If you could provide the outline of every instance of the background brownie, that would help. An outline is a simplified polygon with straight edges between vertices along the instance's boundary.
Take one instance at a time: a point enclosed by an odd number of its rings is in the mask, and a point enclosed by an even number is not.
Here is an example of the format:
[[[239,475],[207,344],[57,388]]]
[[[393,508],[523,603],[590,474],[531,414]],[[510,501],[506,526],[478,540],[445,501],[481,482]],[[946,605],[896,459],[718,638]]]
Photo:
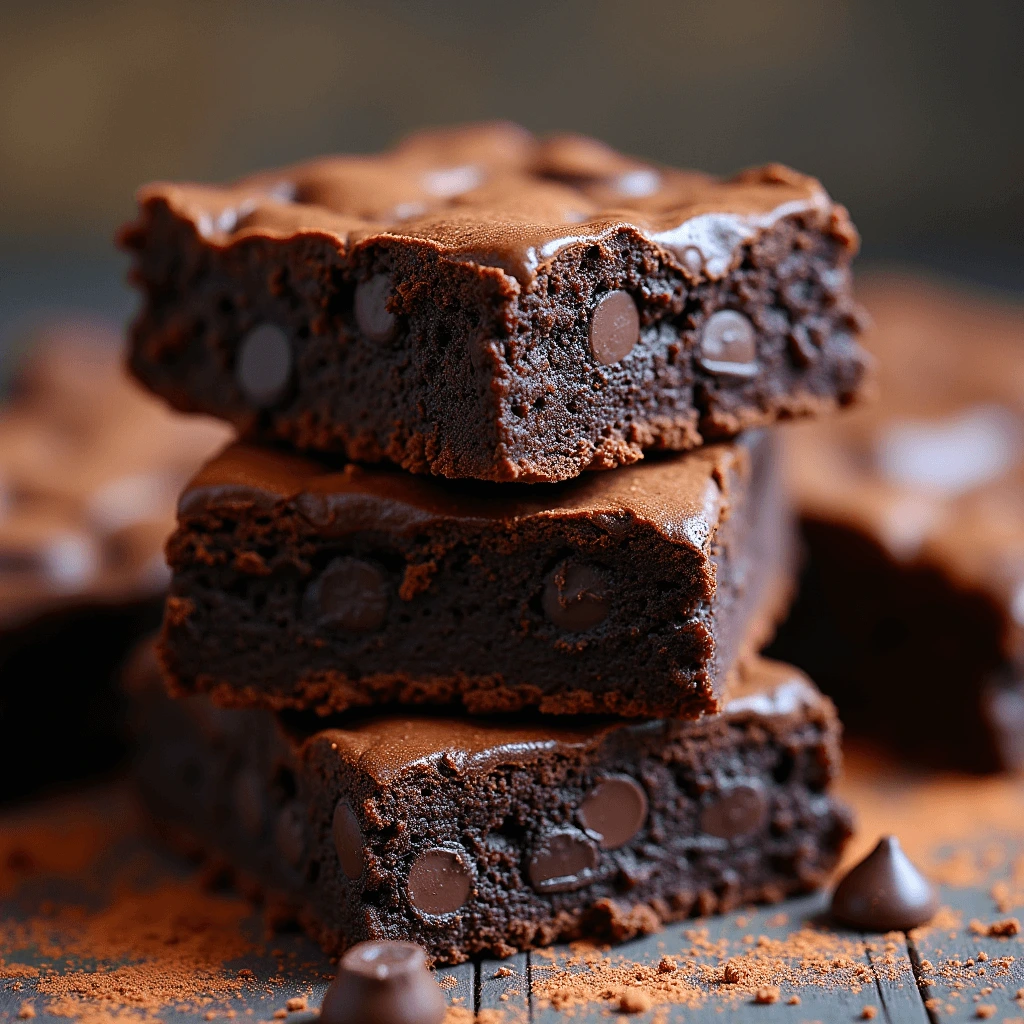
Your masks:
[[[823,883],[851,832],[847,813],[828,792],[839,768],[839,728],[832,706],[796,669],[756,660],[722,713],[693,722],[657,721],[631,725],[607,721],[564,728],[502,720],[383,717],[335,728],[278,718],[265,710],[219,710],[202,697],[167,699],[152,658],[139,660],[133,681],[140,729],[139,776],[148,805],[167,828],[228,862],[296,911],[307,928],[331,952],[363,939],[411,938],[442,961],[457,962],[479,953],[502,954],[583,934],[623,940],[663,921],[776,899]]]
[[[793,537],[772,437],[764,434],[557,485],[456,484],[415,477],[393,469],[349,467],[335,473],[307,459],[237,444],[205,468],[183,493],[167,557],[174,572],[160,647],[176,692],[207,691],[220,703],[332,711],[380,702],[462,703],[475,713],[535,706],[554,713],[611,712],[626,715],[693,715],[714,709],[744,633],[766,641],[789,593]]]
[[[896,751],[933,762],[983,770],[1024,766],[1024,317],[1020,310],[972,299],[912,280],[890,280],[866,286],[865,295],[878,327],[868,340],[880,362],[881,404],[809,429],[786,430],[790,467],[810,555],[800,599],[774,650],[806,668],[837,702],[846,727],[890,742]]]
[[[121,233],[146,303],[132,330],[131,368],[142,381],[177,407],[226,417],[248,434],[366,461],[390,459],[412,472],[503,481],[555,481],[635,461],[649,448],[685,449],[789,416],[815,413],[851,402],[864,386],[865,356],[854,340],[858,319],[851,297],[849,263],[858,241],[845,211],[812,179],[775,164],[726,180],[640,163],[587,138],[559,136],[541,142],[513,125],[486,125],[413,136],[391,152],[371,157],[333,157],[248,178],[226,187],[158,183],[141,190],[139,220]]]
[[[174,524],[174,499],[189,476],[230,434],[217,422],[171,414],[124,375],[117,336],[98,328],[69,324],[38,337],[32,358],[16,377],[12,399],[0,409],[0,718],[9,728],[8,740],[0,746],[0,799],[16,797],[52,782],[108,768],[124,756],[125,743],[115,676],[127,652],[158,625],[168,578],[162,547]]]

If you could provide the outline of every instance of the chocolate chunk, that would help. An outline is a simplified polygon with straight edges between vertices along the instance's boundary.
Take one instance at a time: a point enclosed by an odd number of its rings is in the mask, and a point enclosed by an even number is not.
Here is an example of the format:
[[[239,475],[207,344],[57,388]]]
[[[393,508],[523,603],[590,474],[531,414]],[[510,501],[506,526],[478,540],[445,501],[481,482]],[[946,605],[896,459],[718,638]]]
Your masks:
[[[238,387],[249,402],[259,407],[272,405],[281,398],[290,380],[292,371],[292,351],[289,338],[281,328],[273,324],[265,323],[251,330],[243,339],[239,347],[235,371]]]
[[[832,915],[841,922],[861,930],[876,932],[911,929],[929,921],[939,908],[936,890],[908,859],[894,836],[884,836],[868,856],[852,868],[839,883],[832,898]]]
[[[391,280],[386,274],[379,274],[359,283],[356,288],[354,301],[356,322],[361,332],[374,342],[385,342],[391,340],[395,335],[397,324],[397,317],[387,309],[387,300],[391,290]]]
[[[233,786],[233,795],[235,812],[244,830],[251,836],[257,836],[262,833],[264,821],[264,786],[260,777],[252,768],[242,768],[236,775]]]
[[[353,881],[360,878],[363,872],[364,852],[363,838],[358,820],[352,807],[346,800],[340,800],[336,806],[333,814],[332,829],[335,848],[344,874]]]
[[[766,824],[768,813],[768,803],[763,785],[756,778],[724,787],[713,799],[702,808],[700,816],[700,827],[703,832],[723,839],[734,840],[750,835],[760,830]]]
[[[626,844],[636,835],[646,822],[648,811],[648,801],[645,789],[635,780],[628,776],[614,776],[602,780],[588,793],[578,811],[580,821],[588,831],[597,835],[600,848],[607,850],[616,849]]]
[[[343,557],[333,560],[310,588],[308,600],[313,615],[320,624],[360,632],[370,632],[380,627],[385,620],[388,606],[387,582],[381,570],[372,564],[352,557]]]
[[[607,293],[599,300],[592,313],[589,334],[589,345],[594,356],[600,363],[608,365],[619,362],[631,352],[639,339],[640,324],[638,310],[632,297],[624,291],[616,290]]]
[[[296,802],[286,806],[279,812],[274,831],[274,836],[276,847],[286,862],[293,867],[299,866],[305,849],[305,831],[301,806]]]
[[[451,913],[459,909],[469,897],[473,886],[473,873],[463,853],[452,849],[435,848],[420,854],[409,871],[407,890],[410,902],[420,912],[438,916]]]
[[[741,313],[731,310],[719,310],[708,319],[701,333],[699,363],[707,371],[714,374],[747,377],[755,376],[758,372],[755,330],[750,321]]]
[[[571,563],[556,570],[548,580],[543,597],[543,609],[549,620],[561,628],[572,631],[582,631],[595,627],[607,617],[608,605],[604,596],[605,584],[600,573],[589,565]]]
[[[411,942],[378,941],[360,943],[346,952],[339,961],[338,974],[325,993],[319,1017],[322,1024],[441,1024],[446,1014],[447,1004],[443,994],[426,967],[424,948]]]
[[[594,873],[599,861],[598,849],[594,842],[577,829],[565,829],[548,833],[533,854],[528,865],[528,874],[532,885],[540,893],[553,893],[574,891],[592,884],[596,879]]]

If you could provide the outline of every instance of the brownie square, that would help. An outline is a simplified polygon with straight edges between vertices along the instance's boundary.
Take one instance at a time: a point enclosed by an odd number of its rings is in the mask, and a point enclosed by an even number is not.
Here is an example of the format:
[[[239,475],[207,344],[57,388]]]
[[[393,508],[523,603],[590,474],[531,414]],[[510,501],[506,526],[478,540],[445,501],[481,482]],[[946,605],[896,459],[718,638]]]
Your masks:
[[[210,463],[187,487],[179,503],[179,524],[166,549],[173,574],[159,651],[176,693],[208,692],[223,705],[305,709],[328,713],[379,703],[460,703],[476,714],[532,708],[557,714],[608,713],[630,716],[692,716],[717,709],[723,683],[747,636],[766,642],[789,594],[794,539],[772,436],[762,434],[556,485],[521,485],[436,481],[388,468],[330,467],[301,457],[238,444]]]
[[[810,555],[799,601],[774,650],[807,669],[836,702],[847,728],[930,764],[983,771],[1024,767],[1024,319],[1019,310],[910,279],[876,279],[865,291],[878,327],[869,340],[880,364],[881,401],[875,406],[810,430],[785,430],[791,478]]]
[[[140,217],[120,233],[145,303],[131,333],[130,367],[140,380],[178,408],[226,417],[251,437],[365,461],[388,459],[412,472],[497,481],[548,482],[635,462],[649,449],[683,450],[787,417],[819,413],[854,401],[865,387],[867,359],[856,341],[859,317],[851,296],[849,265],[858,241],[847,215],[814,179],[774,164],[724,180],[629,159],[590,139],[564,135],[541,141],[513,125],[481,125],[414,136],[377,156],[333,157],[257,175],[224,187],[157,183],[139,192]]]
[[[479,954],[499,955],[575,937],[623,940],[675,919],[775,900],[823,884],[851,832],[849,815],[830,792],[840,764],[839,727],[832,705],[796,669],[762,660],[748,665],[721,713],[694,721],[575,720],[564,727],[533,721],[384,716],[333,724],[253,710],[219,709],[202,696],[168,700],[151,657],[136,665],[132,686],[140,735],[138,776],[147,805],[166,833],[232,867],[269,897],[276,916],[293,913],[331,953],[366,939],[410,939],[442,962],[458,962]]]

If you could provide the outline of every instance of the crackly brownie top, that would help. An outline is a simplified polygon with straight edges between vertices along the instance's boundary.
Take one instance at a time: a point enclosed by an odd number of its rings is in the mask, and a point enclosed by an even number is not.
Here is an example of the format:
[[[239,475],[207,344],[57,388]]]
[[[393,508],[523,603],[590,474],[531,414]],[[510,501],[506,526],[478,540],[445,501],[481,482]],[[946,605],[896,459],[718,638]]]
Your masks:
[[[871,536],[898,561],[940,564],[945,572],[969,587],[980,587],[1006,610],[1008,655],[1024,659],[1024,315],[1019,308],[998,306],[917,281],[899,278],[866,283],[864,294],[876,324],[865,345],[878,356],[880,401],[857,412],[808,427],[794,427],[788,439],[789,471],[802,511],[816,518],[847,524]]]
[[[501,765],[528,765],[549,756],[596,749],[612,732],[659,730],[663,722],[627,723],[605,719],[573,727],[543,723],[503,724],[478,719],[388,716],[371,718],[344,729],[330,728],[319,730],[309,742],[329,744],[342,764],[360,769],[382,785],[414,769],[443,762],[455,774],[484,774]],[[799,670],[784,663],[756,658],[743,667],[719,715],[737,719],[787,718],[823,704],[825,699]]]
[[[516,125],[498,123],[419,133],[407,138],[391,150],[372,156],[334,156],[248,177],[224,187],[156,182],[140,190],[140,205],[165,204],[210,243],[223,246],[253,236],[288,239],[304,235],[328,236],[344,253],[388,239],[421,243],[449,259],[497,268],[529,287],[539,269],[568,247],[587,247],[620,231],[632,232],[660,250],[665,261],[693,280],[722,278],[736,265],[741,248],[786,216],[800,214],[852,255],[858,240],[844,208],[834,203],[817,180],[777,164],[751,169],[728,179],[658,166],[619,154],[596,140],[577,135],[558,135],[540,140]]]
[[[441,482],[392,469],[348,464],[337,470],[301,456],[240,442],[232,445],[200,471],[184,491],[178,504],[181,522],[206,511],[243,506],[269,509],[281,502],[292,502],[319,533],[331,536],[365,530],[383,530],[394,533],[417,532],[430,522],[507,523],[533,518],[541,520],[592,519],[612,530],[624,522],[646,523],[671,542],[705,552],[717,526],[728,514],[732,478],[749,473],[751,444],[761,440],[761,434],[752,440],[711,445],[681,455],[657,457],[611,472],[590,474],[561,484],[495,484],[475,481]]]

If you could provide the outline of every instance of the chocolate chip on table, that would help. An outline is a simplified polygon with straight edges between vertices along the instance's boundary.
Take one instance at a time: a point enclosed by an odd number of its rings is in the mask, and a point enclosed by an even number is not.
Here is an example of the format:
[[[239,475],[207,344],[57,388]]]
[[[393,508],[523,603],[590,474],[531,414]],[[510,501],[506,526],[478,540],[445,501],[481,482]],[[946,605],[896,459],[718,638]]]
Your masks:
[[[938,898],[934,888],[905,855],[896,836],[884,836],[869,855],[855,866],[842,878],[833,895],[831,908],[832,916],[842,923],[866,931],[881,932],[910,929],[924,924],[932,918],[938,908]]]
[[[549,620],[557,626],[570,631],[582,631],[595,627],[607,617],[608,603],[605,597],[606,584],[601,574],[590,565],[571,563],[558,568],[548,579],[542,601],[544,611]]]
[[[629,294],[619,289],[603,295],[592,312],[589,333],[589,342],[591,351],[598,362],[608,365],[619,362],[631,352],[639,339],[640,324],[638,311],[635,302]]]
[[[577,829],[562,829],[545,835],[531,857],[528,867],[530,882],[539,893],[555,893],[573,891],[590,885],[596,880],[594,872],[598,865],[599,855],[597,847],[591,839]]]
[[[274,324],[264,323],[251,330],[242,340],[239,346],[235,370],[237,385],[247,400],[257,407],[264,407],[272,405],[281,398],[291,378],[293,360],[291,343],[286,333]]]
[[[395,941],[362,942],[346,952],[339,961],[338,974],[325,993],[319,1019],[324,1024],[441,1024],[446,1014],[447,1004],[443,994],[426,967],[424,949],[415,943]]]
[[[378,274],[360,283],[356,286],[354,305],[357,325],[362,333],[372,341],[383,342],[391,340],[395,335],[397,324],[397,317],[387,309],[387,300],[391,290],[391,279],[385,274]]]
[[[578,811],[579,820],[588,831],[597,836],[600,847],[606,850],[617,849],[629,842],[640,830],[646,822],[648,811],[648,800],[644,788],[634,779],[625,775],[608,777],[593,787],[584,799]]]
[[[742,314],[733,310],[719,310],[708,319],[701,332],[699,348],[699,363],[706,371],[718,375],[748,377],[758,374],[756,339],[756,332],[750,321]]]
[[[438,916],[452,913],[464,905],[471,893],[473,885],[473,874],[464,854],[456,850],[441,847],[424,851],[414,862],[408,874],[407,892],[410,902],[421,913]]]

